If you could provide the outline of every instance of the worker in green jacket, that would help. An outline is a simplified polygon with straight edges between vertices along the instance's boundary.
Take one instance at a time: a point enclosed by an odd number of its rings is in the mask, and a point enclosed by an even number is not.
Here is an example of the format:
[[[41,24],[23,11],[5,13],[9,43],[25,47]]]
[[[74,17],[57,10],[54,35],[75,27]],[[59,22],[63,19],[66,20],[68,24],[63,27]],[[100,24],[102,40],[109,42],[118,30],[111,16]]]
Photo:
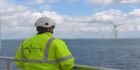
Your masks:
[[[57,38],[53,37],[53,31],[55,27],[55,22],[50,18],[46,17],[42,17],[38,19],[37,20],[35,23],[36,29],[38,33],[34,36],[24,41],[20,46],[16,54],[16,61],[17,59],[16,63],[17,67],[22,68],[24,70],[72,70],[72,69],[74,65],[74,58],[68,48],[65,42],[64,41]]]

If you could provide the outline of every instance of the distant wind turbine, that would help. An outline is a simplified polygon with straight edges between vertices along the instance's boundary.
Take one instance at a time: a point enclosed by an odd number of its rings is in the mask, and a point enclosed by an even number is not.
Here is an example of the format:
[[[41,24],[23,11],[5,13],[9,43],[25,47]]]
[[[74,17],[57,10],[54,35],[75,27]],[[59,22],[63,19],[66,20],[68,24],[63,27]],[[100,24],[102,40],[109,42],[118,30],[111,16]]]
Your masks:
[[[115,40],[116,40],[118,36],[118,32],[117,28],[121,25],[124,25],[122,24],[116,24],[111,21],[110,20],[110,24],[112,24],[114,26],[112,32],[113,33],[114,31],[115,35]]]

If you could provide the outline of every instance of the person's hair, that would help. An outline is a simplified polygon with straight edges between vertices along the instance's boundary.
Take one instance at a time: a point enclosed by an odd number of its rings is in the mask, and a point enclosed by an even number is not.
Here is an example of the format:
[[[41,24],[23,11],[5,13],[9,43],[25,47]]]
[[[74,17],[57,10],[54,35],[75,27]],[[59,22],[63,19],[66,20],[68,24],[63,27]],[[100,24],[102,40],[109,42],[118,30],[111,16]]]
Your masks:
[[[41,34],[47,32],[51,32],[47,30],[50,29],[48,28],[39,26],[38,25],[36,29],[38,33],[36,34]],[[49,28],[55,28],[53,25],[52,27]]]

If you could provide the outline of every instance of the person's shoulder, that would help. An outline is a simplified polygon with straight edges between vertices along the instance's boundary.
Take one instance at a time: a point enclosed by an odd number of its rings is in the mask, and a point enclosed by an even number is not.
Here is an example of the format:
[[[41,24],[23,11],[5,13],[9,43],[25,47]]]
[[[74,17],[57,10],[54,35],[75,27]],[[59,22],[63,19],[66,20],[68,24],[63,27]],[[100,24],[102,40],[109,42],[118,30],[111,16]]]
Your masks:
[[[32,37],[27,38],[22,42],[25,43],[26,43],[30,41],[34,38],[34,36]]]
[[[65,41],[61,39],[57,38],[54,38],[54,42],[57,43],[65,43]]]
[[[56,37],[52,43],[52,45],[57,46],[55,47],[66,46],[67,45],[65,41],[61,39],[57,38]]]

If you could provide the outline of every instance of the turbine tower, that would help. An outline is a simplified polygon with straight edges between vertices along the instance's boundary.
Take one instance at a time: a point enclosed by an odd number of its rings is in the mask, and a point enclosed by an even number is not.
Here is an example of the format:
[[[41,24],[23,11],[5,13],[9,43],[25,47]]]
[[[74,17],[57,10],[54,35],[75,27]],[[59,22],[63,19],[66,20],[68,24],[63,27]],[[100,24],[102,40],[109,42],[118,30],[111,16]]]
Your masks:
[[[109,22],[114,26],[112,32],[113,33],[114,31],[115,39],[116,40],[118,36],[118,31],[117,29],[120,25],[124,25],[122,24],[116,24],[111,21]]]

